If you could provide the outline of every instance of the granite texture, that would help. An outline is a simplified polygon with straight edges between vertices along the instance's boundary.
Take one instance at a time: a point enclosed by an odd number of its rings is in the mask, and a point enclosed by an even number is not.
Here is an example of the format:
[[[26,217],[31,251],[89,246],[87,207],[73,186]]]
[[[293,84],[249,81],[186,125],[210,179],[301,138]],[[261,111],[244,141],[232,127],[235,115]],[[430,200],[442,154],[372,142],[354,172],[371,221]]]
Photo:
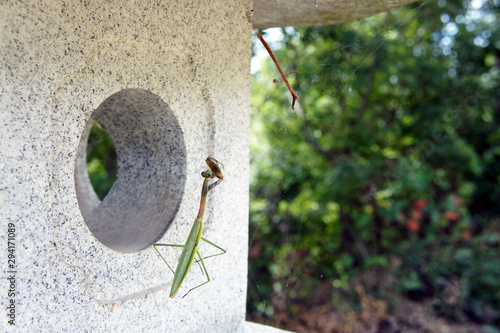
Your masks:
[[[327,25],[343,23],[357,20],[396,8],[417,1],[415,0],[358,0],[352,1],[336,0],[254,0],[254,28],[263,29],[274,27],[299,26],[303,27]]]
[[[123,2],[70,0],[35,2],[2,2],[0,9],[1,34],[0,41],[1,118],[0,197],[2,223],[16,224],[17,314],[15,327],[7,326],[6,311],[0,315],[1,331],[38,332],[244,332],[245,326],[248,226],[250,64],[252,23],[247,19],[252,6],[251,1],[176,1],[164,2],[142,1]],[[172,275],[151,246],[154,242],[183,244],[198,210],[206,156],[214,156],[225,165],[223,183],[209,193],[205,215],[204,237],[227,250],[227,254],[205,261],[212,282],[184,297],[168,298]],[[84,168],[86,135],[94,119],[107,129],[115,143],[119,161],[117,182],[103,202],[99,202],[89,183]],[[192,269],[178,295],[204,281],[199,269]],[[179,251],[165,248],[166,259],[175,264]],[[200,252],[209,256],[211,249],[201,244]],[[6,251],[0,251],[0,262],[6,262]],[[1,232],[2,245],[6,243],[7,232]],[[2,305],[6,307],[6,292],[2,291]],[[2,290],[8,284],[2,279]]]

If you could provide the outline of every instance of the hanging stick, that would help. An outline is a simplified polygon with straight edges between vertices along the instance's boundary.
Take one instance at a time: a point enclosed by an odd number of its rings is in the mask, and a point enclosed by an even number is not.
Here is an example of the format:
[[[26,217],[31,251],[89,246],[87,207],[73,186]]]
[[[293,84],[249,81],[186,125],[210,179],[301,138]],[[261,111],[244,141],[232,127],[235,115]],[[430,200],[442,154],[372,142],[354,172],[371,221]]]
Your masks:
[[[300,100],[300,97],[295,93],[286,77],[286,75],[293,73],[293,72],[286,74],[285,75],[279,64],[272,51],[266,42],[261,35],[257,33],[257,36],[263,44],[266,49],[268,52],[279,71],[291,94],[293,99],[292,102],[292,108],[294,111],[295,102],[296,100]]]
[[[290,72],[283,75],[287,76],[291,74],[295,73],[298,71],[294,71]],[[273,79],[273,83],[278,83],[279,81],[279,79]]]

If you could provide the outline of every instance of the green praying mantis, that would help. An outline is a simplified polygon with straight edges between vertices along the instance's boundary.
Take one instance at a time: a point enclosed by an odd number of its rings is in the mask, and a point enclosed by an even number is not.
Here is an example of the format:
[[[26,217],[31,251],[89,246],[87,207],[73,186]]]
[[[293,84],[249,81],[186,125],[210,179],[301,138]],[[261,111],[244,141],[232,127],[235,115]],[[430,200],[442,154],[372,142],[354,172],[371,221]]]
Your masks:
[[[205,161],[209,169],[201,173],[204,179],[202,189],[200,205],[198,213],[187,239],[184,245],[168,244],[154,244],[153,246],[157,252],[170,269],[174,275],[170,294],[170,298],[175,297],[191,268],[195,255],[200,259],[195,261],[201,264],[206,275],[207,281],[189,290],[183,297],[193,290],[207,284],[210,280],[208,273],[204,264],[203,259],[225,254],[225,250],[214,244],[201,236],[203,227],[203,219],[207,196],[208,192],[213,189],[223,181],[223,175],[220,168],[222,164],[212,157],[208,157]],[[182,252],[179,258],[175,273],[158,250],[159,246],[179,247],[183,248]],[[198,249],[200,240],[202,240],[223,252],[201,258]],[[209,185],[209,180],[217,177],[217,181]]]

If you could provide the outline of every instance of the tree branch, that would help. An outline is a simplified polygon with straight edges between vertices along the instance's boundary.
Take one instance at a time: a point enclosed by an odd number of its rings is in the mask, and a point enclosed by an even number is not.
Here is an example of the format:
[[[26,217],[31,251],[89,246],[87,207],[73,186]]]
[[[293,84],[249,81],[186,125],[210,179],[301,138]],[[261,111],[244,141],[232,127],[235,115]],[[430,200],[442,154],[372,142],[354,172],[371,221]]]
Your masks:
[[[365,111],[369,104],[370,97],[373,89],[373,85],[374,83],[376,70],[378,67],[378,57],[375,53],[374,58],[374,59],[371,65],[370,64],[367,86],[369,87],[365,91],[363,95],[361,104],[356,111],[356,115],[355,119],[361,119]]]
[[[326,157],[328,161],[333,162],[335,158],[334,154],[321,148],[321,147],[317,141],[312,133],[311,129],[311,125],[309,121],[305,111],[303,107],[299,103],[297,112],[298,116],[302,117],[304,121],[303,128],[304,128],[305,138],[307,142],[309,142],[318,153]]]

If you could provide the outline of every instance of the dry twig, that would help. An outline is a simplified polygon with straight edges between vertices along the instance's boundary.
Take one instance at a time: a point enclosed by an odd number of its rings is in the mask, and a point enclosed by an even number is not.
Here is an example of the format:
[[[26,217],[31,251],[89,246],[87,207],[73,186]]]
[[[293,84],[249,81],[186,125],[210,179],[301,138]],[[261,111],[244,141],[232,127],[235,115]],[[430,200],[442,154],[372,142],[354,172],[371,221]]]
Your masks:
[[[293,72],[286,74],[285,75],[279,64],[272,51],[266,42],[261,35],[257,33],[257,36],[261,41],[268,52],[279,71],[291,94],[293,99],[292,102],[292,108],[294,111],[295,102],[296,100],[300,100],[300,97],[295,93],[286,77],[286,76],[295,72]]]

